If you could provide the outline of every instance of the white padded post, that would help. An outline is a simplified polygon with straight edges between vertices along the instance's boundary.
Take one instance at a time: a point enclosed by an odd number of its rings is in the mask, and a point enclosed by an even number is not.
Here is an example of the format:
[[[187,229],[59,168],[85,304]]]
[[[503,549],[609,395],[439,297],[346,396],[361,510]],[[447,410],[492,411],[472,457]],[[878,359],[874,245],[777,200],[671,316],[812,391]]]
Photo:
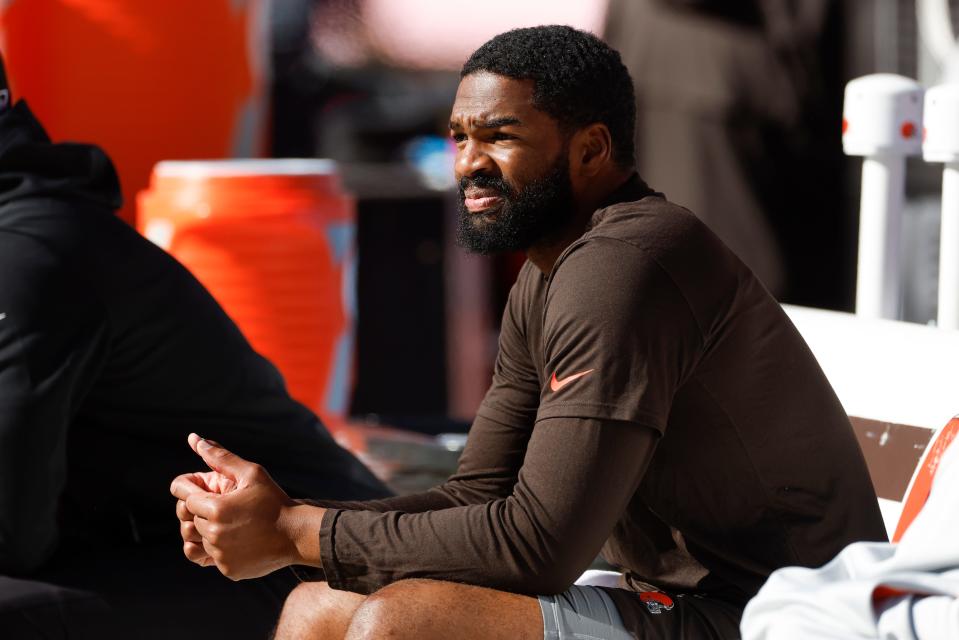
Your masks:
[[[901,220],[904,196],[905,157],[921,153],[921,141],[923,89],[915,80],[892,74],[875,74],[851,80],[845,89],[843,120],[843,144],[846,155],[864,156],[861,193],[856,313],[864,317],[898,319],[901,294],[900,258]]]
[[[940,242],[940,260],[938,298],[938,327],[949,329],[959,329],[959,84],[938,85],[928,90],[924,107],[924,125],[923,157],[927,162],[944,162],[942,185]]]

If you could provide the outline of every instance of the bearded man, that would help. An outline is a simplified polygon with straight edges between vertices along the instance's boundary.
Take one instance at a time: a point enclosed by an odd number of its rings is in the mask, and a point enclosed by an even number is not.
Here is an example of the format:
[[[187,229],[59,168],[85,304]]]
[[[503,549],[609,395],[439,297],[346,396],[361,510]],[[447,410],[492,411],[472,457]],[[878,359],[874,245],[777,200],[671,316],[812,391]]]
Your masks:
[[[633,170],[634,100],[632,82],[617,53],[593,35],[563,26],[511,30],[482,45],[464,65],[450,120],[462,206],[460,236],[465,247],[483,253],[522,249],[528,256],[505,310],[494,377],[473,425],[456,475],[424,494],[368,502],[293,502],[258,467],[195,435],[189,442],[214,471],[179,477],[173,483],[186,556],[238,580],[294,564],[321,568],[326,581],[303,584],[288,598],[276,632],[279,638],[736,638],[742,607],[777,566],[822,564],[852,540],[883,540],[884,529],[866,468],[843,409],[807,347],[776,302],[740,260],[691,214],[648,187]],[[622,572],[616,583],[600,587],[573,584],[599,553]]]

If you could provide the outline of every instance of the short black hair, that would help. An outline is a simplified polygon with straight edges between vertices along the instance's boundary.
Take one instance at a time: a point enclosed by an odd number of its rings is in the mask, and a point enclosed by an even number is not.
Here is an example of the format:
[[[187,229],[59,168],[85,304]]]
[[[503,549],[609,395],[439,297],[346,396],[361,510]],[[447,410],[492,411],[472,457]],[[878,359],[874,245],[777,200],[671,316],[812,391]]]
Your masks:
[[[534,84],[533,105],[556,119],[564,130],[574,130],[598,121],[608,126],[612,139],[614,159],[621,166],[632,166],[634,162],[635,100],[632,80],[620,57],[619,53],[593,34],[564,25],[550,25],[510,30],[498,35],[485,43],[471,55],[462,68],[460,77],[483,71],[519,80],[532,80]]]

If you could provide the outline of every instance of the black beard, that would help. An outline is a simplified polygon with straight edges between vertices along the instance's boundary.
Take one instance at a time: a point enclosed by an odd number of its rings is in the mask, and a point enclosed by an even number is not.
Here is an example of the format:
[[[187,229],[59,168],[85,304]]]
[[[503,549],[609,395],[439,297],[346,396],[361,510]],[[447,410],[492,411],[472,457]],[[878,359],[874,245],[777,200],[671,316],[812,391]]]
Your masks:
[[[569,175],[568,159],[562,154],[547,175],[530,183],[517,193],[504,179],[480,175],[473,178],[462,178],[459,184],[459,218],[458,243],[469,251],[486,255],[508,251],[523,251],[559,235],[573,216],[572,186]],[[503,199],[501,206],[496,211],[488,213],[470,213],[465,206],[465,190],[471,186],[496,190]]]

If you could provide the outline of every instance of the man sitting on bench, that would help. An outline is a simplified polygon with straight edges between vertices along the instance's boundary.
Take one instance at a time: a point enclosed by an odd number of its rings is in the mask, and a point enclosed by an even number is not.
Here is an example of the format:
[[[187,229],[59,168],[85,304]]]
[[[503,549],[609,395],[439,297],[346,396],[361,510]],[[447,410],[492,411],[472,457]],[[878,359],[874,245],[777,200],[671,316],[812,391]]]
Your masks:
[[[214,472],[174,479],[186,556],[236,579],[258,576],[291,563],[322,568],[326,582],[303,584],[287,599],[277,638],[705,638],[736,638],[743,606],[774,569],[787,565],[819,566],[851,541],[885,539],[884,527],[867,470],[845,413],[811,353],[780,307],[748,269],[696,217],[644,184],[633,168],[634,99],[632,82],[617,53],[592,35],[562,25],[509,31],[485,43],[465,63],[450,120],[461,199],[461,242],[481,254],[523,249],[528,257],[505,308],[494,378],[472,427],[457,473],[442,485],[423,494],[372,502],[292,502],[263,469],[195,435],[190,442]],[[573,585],[599,552],[624,573],[619,588]]]

